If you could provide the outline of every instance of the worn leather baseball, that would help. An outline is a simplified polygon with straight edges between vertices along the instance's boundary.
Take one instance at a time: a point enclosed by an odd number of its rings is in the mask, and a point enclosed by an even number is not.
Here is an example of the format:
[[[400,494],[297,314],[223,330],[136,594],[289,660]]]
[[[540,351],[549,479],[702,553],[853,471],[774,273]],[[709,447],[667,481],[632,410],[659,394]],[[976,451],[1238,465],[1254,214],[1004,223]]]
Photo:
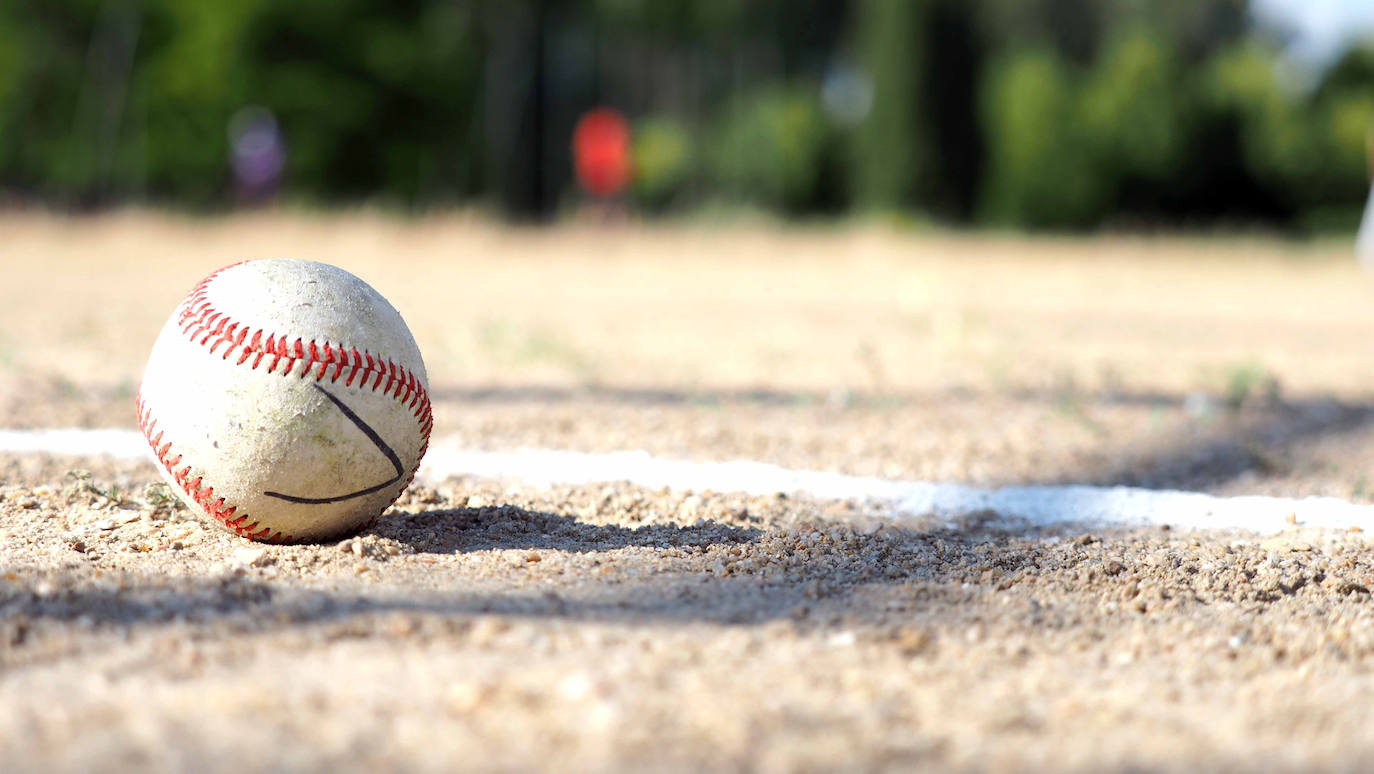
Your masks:
[[[349,272],[321,262],[272,259],[240,263],[216,271],[197,284],[167,320],[152,349],[137,398],[139,422],[165,479],[189,506],[243,537],[269,542],[322,541],[350,535],[372,524],[409,484],[428,445],[432,416],[425,369],[419,350],[399,313],[375,290]]]

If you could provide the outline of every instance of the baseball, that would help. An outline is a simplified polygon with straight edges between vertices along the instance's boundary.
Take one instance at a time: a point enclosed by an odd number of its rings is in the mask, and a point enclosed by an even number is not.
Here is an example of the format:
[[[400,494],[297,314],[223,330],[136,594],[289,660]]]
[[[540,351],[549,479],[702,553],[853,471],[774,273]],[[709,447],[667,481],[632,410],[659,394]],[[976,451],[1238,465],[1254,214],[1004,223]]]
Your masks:
[[[345,536],[370,526],[409,484],[427,447],[432,420],[425,368],[418,348],[400,314],[373,288],[343,269],[319,262],[275,259],[244,262],[218,270],[198,283],[170,316],[153,345],[137,397],[138,420],[164,478],[187,505],[241,536],[267,542],[321,541]]]

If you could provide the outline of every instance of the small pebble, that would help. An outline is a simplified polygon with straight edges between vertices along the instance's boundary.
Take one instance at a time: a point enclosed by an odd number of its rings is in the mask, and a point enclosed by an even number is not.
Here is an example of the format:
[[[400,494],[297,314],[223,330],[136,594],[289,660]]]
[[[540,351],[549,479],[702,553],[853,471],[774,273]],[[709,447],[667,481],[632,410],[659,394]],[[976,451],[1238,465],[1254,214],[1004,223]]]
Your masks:
[[[234,562],[242,566],[255,567],[259,567],[264,566],[269,563],[270,557],[268,551],[265,547],[245,547],[237,550],[234,555]]]
[[[828,638],[826,642],[828,646],[836,648],[843,647],[850,647],[856,644],[857,638],[855,632],[851,630],[845,630],[833,634]]]

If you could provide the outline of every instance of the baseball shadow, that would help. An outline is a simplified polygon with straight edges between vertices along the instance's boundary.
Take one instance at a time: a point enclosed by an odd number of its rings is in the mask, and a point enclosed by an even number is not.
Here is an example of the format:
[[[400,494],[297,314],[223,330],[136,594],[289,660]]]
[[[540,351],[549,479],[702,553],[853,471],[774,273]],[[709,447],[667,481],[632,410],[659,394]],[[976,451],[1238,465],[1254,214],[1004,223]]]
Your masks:
[[[29,630],[72,623],[124,630],[173,626],[209,627],[206,632],[257,634],[299,626],[337,627],[353,636],[390,636],[378,616],[402,615],[421,618],[445,630],[468,625],[475,616],[648,624],[705,622],[726,625],[753,625],[787,619],[800,629],[825,630],[888,619],[962,620],[964,603],[981,587],[995,588],[1010,573],[1034,571],[1043,551],[1036,540],[980,529],[934,531],[885,527],[872,534],[849,536],[844,544],[773,555],[786,566],[781,573],[754,572],[725,562],[727,552],[716,550],[706,562],[699,555],[713,548],[759,540],[762,531],[708,522],[687,526],[655,525],[632,528],[586,524],[562,515],[519,511],[534,529],[511,533],[504,517],[486,522],[480,508],[411,513],[411,527],[373,533],[386,538],[409,534],[416,555],[358,558],[357,562],[385,578],[391,565],[403,587],[357,585],[326,589],[273,579],[251,568],[205,577],[175,580],[153,573],[131,574],[115,579],[18,571],[0,590],[0,638],[21,647]],[[495,573],[461,565],[444,573],[454,583],[416,586],[416,574],[426,556],[506,548],[608,553],[601,564],[612,572],[546,584],[529,584],[522,568],[501,565]],[[443,536],[437,544],[415,540],[415,535],[437,531]],[[629,546],[649,549],[649,553],[613,553]],[[280,551],[308,553],[312,547],[283,547]]]

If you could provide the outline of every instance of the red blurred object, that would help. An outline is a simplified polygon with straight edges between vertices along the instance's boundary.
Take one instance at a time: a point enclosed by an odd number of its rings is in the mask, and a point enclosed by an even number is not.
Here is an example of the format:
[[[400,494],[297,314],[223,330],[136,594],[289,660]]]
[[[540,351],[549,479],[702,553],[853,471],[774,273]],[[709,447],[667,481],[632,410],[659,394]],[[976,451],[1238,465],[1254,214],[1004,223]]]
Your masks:
[[[579,120],[574,128],[572,146],[575,173],[579,183],[586,192],[595,197],[612,197],[621,192],[629,183],[632,175],[630,151],[630,130],[627,122],[619,112],[609,108],[598,108],[587,112]]]

